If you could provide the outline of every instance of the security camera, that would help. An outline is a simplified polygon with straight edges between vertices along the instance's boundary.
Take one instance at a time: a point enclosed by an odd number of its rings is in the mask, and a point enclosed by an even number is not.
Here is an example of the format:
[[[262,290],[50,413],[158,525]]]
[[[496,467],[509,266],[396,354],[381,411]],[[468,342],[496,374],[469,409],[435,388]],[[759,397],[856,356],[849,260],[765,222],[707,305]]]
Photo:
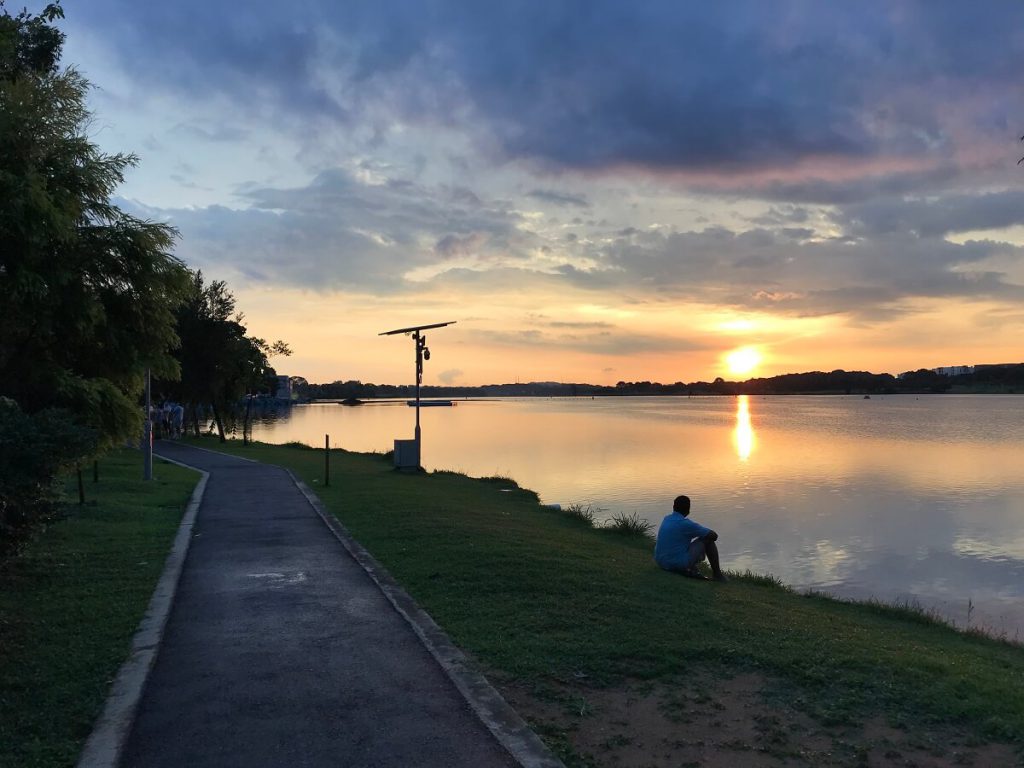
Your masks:
[[[430,357],[430,353],[429,349],[425,348],[423,353],[424,359],[429,361]]]

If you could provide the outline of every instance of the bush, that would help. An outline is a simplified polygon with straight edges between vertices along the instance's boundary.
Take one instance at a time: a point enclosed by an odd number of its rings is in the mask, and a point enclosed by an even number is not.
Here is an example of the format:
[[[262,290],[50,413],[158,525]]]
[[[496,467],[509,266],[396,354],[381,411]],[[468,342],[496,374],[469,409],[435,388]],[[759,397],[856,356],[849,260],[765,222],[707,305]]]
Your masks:
[[[604,529],[609,531],[626,535],[635,535],[650,536],[653,529],[652,523],[640,517],[638,513],[634,512],[630,514],[620,512],[616,514],[608,521],[604,524]]]
[[[96,449],[96,433],[75,423],[70,412],[50,408],[31,415],[25,414],[13,400],[0,397],[0,552],[4,551],[53,514],[56,498],[55,482],[59,473],[85,458]]]
[[[591,505],[585,505],[577,503],[573,503],[568,505],[563,509],[564,513],[588,525],[593,526],[599,512],[604,512],[600,508],[596,508]]]

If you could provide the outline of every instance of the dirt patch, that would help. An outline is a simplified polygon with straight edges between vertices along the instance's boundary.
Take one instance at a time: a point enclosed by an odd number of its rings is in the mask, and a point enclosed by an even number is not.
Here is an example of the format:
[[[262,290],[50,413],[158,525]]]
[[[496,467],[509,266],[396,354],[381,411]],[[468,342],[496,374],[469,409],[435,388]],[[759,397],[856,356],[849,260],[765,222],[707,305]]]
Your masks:
[[[596,766],[600,768],[651,768],[669,765],[678,768],[781,768],[831,766],[930,768],[1007,768],[1024,764],[1015,747],[1003,744],[981,744],[947,728],[940,731],[902,730],[877,719],[855,725],[825,726],[769,692],[769,681],[760,674],[745,674],[719,681],[706,674],[676,683],[629,682],[614,688],[593,688],[584,684],[524,686],[514,684],[501,686],[503,695],[572,766]]]

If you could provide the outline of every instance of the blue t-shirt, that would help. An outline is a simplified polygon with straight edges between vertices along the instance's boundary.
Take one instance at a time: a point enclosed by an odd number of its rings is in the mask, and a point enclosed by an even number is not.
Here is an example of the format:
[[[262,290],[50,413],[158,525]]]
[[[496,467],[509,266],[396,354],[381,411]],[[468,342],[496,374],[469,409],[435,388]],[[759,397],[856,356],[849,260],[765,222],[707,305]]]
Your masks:
[[[676,512],[672,512],[664,518],[658,531],[655,550],[655,559],[658,565],[666,570],[683,569],[690,567],[689,548],[694,539],[703,537],[712,532],[710,529]]]

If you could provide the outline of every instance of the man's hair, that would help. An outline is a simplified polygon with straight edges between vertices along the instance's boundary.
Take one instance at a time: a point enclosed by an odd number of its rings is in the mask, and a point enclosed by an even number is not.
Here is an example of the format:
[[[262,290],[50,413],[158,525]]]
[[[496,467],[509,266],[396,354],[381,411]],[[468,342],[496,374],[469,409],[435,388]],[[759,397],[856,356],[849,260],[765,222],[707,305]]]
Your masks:
[[[682,513],[684,516],[689,513],[690,507],[690,498],[685,495],[680,495],[673,501],[673,511]]]

